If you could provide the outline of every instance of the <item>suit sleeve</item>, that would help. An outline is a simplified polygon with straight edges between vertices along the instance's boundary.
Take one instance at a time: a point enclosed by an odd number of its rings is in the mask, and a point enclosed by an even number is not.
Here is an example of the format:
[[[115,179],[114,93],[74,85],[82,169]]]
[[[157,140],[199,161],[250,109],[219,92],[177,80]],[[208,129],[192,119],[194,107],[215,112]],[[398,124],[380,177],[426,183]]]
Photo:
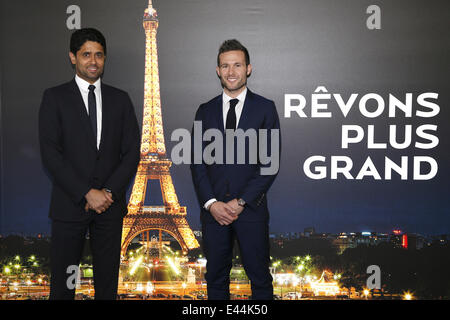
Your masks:
[[[242,199],[250,206],[258,206],[260,201],[262,200],[277,176],[279,169],[279,162],[281,151],[281,143],[280,124],[278,114],[275,106],[272,101],[270,110],[265,117],[263,126],[259,129],[267,129],[267,155],[271,155],[272,159],[277,152],[278,162],[278,166],[273,174],[265,175],[261,175],[261,169],[264,168],[268,169],[271,164],[263,164],[259,161],[259,168],[254,173],[248,182],[241,196]],[[272,141],[272,134],[274,134],[273,137],[279,141]],[[276,148],[272,150],[272,144]]]
[[[79,178],[69,161],[64,158],[64,148],[62,138],[62,124],[57,103],[53,93],[47,89],[44,93],[39,112],[39,137],[42,161],[45,168],[51,176],[53,183],[59,186],[71,199],[76,204],[81,203],[84,199],[85,194],[90,190],[90,186]]]
[[[194,131],[195,123],[191,133],[191,170],[193,181],[199,202],[202,207],[208,201],[214,198],[216,198],[213,191],[212,185],[209,178],[206,165],[203,160],[203,151],[205,147],[206,143],[202,140],[201,153],[200,157],[202,162],[196,164],[195,157],[196,149],[194,135]],[[198,122],[203,123],[202,110],[202,106],[200,106],[197,111],[195,117],[195,121]],[[203,138],[204,128],[202,125],[202,136]]]
[[[119,165],[107,180],[104,186],[112,191],[114,195],[119,194],[124,194],[129,183],[136,173],[140,158],[140,135],[139,128],[133,105],[127,93],[126,95],[125,102],[124,120],[124,125],[121,142],[121,160]]]

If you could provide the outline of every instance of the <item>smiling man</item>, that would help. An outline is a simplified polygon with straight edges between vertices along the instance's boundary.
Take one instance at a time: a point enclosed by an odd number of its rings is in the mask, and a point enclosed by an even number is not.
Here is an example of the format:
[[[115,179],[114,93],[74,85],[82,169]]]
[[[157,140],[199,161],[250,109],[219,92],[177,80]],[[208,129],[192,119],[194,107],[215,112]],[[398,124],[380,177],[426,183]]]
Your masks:
[[[86,28],[75,31],[71,36],[69,56],[76,73],[74,79],[67,83],[48,89],[44,93],[39,114],[39,134],[42,162],[52,181],[52,191],[49,215],[52,221],[51,250],[51,284],[50,299],[74,299],[75,285],[73,270],[78,267],[81,259],[86,235],[88,230],[93,259],[95,299],[115,299],[117,291],[122,224],[123,217],[127,213],[125,195],[129,183],[136,172],[140,156],[139,145],[140,133],[133,106],[127,93],[102,83],[101,78],[103,74],[106,57],[106,40],[97,29]]]
[[[205,276],[207,281],[208,299],[229,299],[229,277],[232,264],[232,251],[235,238],[238,241],[243,264],[247,275],[251,281],[252,299],[273,299],[272,278],[269,271],[269,238],[268,230],[269,214],[267,206],[266,195],[278,172],[270,175],[262,175],[260,169],[264,166],[259,159],[257,164],[247,163],[241,164],[203,163],[191,165],[193,180],[201,208],[203,247],[207,261],[207,272]],[[195,121],[201,121],[203,133],[209,129],[220,129],[224,135],[233,134],[236,129],[249,130],[268,130],[268,140],[257,143],[271,146],[271,130],[279,130],[279,120],[276,108],[273,102],[250,91],[247,87],[247,79],[253,72],[248,51],[238,40],[227,40],[221,46],[218,53],[216,71],[223,88],[222,94],[203,104],[197,110]],[[246,144],[245,159],[249,159],[250,147]],[[209,143],[204,142],[201,149],[202,153]],[[192,151],[198,150],[193,146]],[[224,147],[224,154],[228,151]]]

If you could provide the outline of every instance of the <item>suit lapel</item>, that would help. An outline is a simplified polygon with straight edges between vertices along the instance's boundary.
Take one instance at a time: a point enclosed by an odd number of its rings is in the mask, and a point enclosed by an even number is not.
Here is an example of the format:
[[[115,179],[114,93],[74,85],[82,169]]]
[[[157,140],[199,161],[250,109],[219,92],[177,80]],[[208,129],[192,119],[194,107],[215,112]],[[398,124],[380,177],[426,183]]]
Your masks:
[[[213,118],[218,119],[217,127],[223,134],[225,131],[224,127],[223,108],[223,98],[222,94],[218,96],[216,104],[217,104],[217,107],[215,109],[218,114]]]
[[[245,131],[247,128],[247,123],[249,118],[252,113],[251,114],[252,102],[252,93],[247,87],[247,92],[246,97],[242,111],[237,128],[241,128]]]
[[[97,150],[96,143],[94,135],[84,102],[77,84],[76,83],[74,78],[69,84],[71,91],[74,96],[74,99],[69,101],[73,101],[74,107],[77,111],[80,119],[83,126],[83,130],[86,132],[88,140],[91,146]]]
[[[104,144],[105,137],[107,136],[109,128],[109,124],[112,122],[109,119],[110,115],[111,117],[111,112],[108,112],[111,105],[111,99],[108,88],[102,82],[101,86],[102,98],[102,127],[101,138],[99,147],[99,151],[101,151]]]

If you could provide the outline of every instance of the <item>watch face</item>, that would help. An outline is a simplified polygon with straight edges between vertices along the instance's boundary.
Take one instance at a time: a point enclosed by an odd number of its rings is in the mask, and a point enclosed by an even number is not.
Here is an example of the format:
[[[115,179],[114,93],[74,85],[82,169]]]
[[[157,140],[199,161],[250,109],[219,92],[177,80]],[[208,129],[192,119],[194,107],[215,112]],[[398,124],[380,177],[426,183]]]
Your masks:
[[[239,199],[238,202],[239,205],[241,206],[245,206],[245,201],[243,199]]]

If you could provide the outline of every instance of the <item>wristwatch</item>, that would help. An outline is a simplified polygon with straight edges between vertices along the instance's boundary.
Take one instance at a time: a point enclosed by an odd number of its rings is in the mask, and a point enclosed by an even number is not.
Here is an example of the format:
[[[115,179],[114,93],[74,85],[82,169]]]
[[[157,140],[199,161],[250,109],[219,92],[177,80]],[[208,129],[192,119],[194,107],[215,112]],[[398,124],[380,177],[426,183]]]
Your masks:
[[[240,197],[237,201],[239,206],[240,206],[244,207],[246,204],[245,200],[244,200],[241,198]]]
[[[114,201],[114,194],[111,192],[113,191],[107,188],[104,188],[105,191],[110,194]]]

